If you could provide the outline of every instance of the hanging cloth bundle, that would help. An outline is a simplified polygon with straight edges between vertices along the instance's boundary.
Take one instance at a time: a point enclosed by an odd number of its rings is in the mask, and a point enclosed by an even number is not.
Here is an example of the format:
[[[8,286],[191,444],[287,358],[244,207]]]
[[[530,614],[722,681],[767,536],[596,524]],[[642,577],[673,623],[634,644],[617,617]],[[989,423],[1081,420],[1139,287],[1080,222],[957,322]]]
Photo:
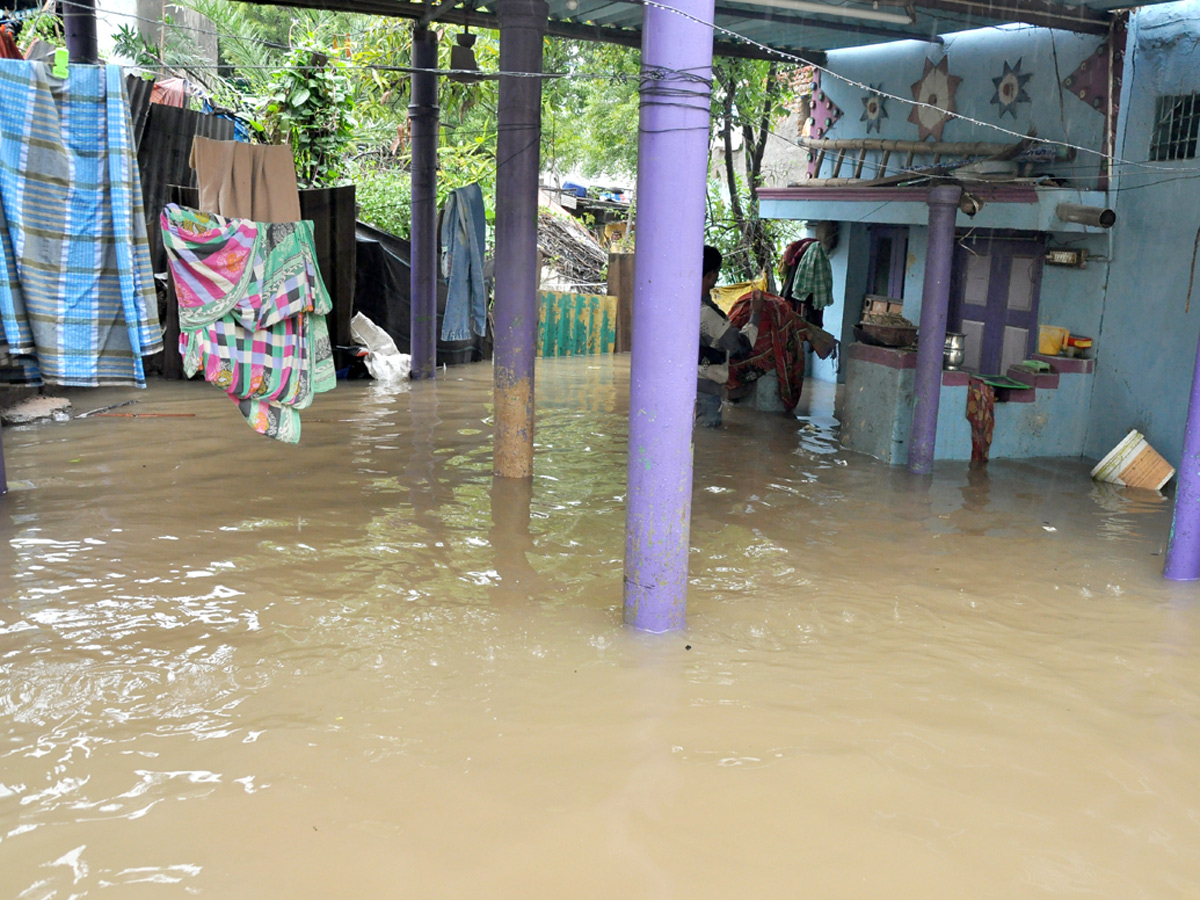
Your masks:
[[[17,46],[16,41],[21,29],[21,22],[0,17],[0,59],[24,59],[23,55]]]
[[[818,325],[822,324],[824,308],[832,304],[832,267],[823,246],[814,238],[806,238],[792,243],[785,251],[780,269],[785,283],[780,295],[793,303],[801,317]]]
[[[225,390],[255,431],[284,442],[297,443],[300,437],[300,411],[311,404],[314,394],[334,389],[336,377],[326,319],[333,307],[317,267],[312,221],[264,223],[238,218],[226,218],[169,203],[161,214],[161,227],[179,302],[180,344],[186,375],[202,372],[207,381]]]
[[[130,116],[120,67],[72,65],[66,79],[55,78],[47,64],[22,60],[0,60],[0,231],[0,318],[10,354],[35,362],[43,383],[66,386],[144,385],[143,357],[162,349],[138,166],[132,152]],[[27,367],[27,378],[39,377]]]

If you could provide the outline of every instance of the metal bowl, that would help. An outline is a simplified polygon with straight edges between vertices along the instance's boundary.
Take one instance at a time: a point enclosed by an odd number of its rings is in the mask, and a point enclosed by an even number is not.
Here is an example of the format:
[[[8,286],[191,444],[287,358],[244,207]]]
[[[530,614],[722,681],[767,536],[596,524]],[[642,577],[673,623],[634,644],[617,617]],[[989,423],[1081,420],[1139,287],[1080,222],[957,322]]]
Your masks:
[[[898,348],[911,345],[916,341],[918,328],[914,327],[898,326],[889,326],[866,323],[861,323],[853,327],[855,335],[860,342],[879,346]]]

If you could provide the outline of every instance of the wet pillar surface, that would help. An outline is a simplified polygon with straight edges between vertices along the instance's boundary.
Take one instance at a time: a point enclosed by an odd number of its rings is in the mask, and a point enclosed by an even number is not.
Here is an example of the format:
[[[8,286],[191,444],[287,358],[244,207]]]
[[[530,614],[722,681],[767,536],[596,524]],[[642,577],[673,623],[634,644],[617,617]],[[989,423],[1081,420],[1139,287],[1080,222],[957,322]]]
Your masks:
[[[533,474],[534,396],[535,353],[538,322],[537,200],[539,167],[541,80],[537,77],[501,75],[499,87],[495,234],[496,262],[494,308],[494,396],[495,402],[494,475],[501,477],[528,478]],[[548,8],[545,0],[499,0],[497,7],[500,27],[500,71],[541,74],[543,39],[547,29]]]
[[[917,361],[914,383],[914,404],[907,469],[914,474],[928,474],[932,472],[936,438],[954,244],[955,222],[961,189],[957,184],[934,187],[928,195],[929,215],[929,229],[919,333]]]
[[[0,496],[6,494],[8,489],[7,484],[2,438],[0,438]]]
[[[72,0],[61,6],[66,46],[71,63],[96,64],[99,62],[95,8],[95,0]]]
[[[624,605],[625,622],[643,631],[660,632],[682,628],[685,622],[692,481],[692,431],[696,388],[713,37],[712,32],[713,0],[676,0],[677,12],[647,6],[644,12],[632,341]]]
[[[412,57],[415,70],[412,76],[409,112],[412,146],[411,175],[410,346],[412,379],[433,379],[436,369],[437,307],[436,163],[438,142],[439,118],[437,77],[432,70],[437,69],[437,46],[433,35],[427,28],[419,27],[414,30]]]
[[[1164,571],[1165,579],[1177,581],[1192,581],[1200,579],[1200,348],[1198,348],[1184,436],[1183,449],[1178,471],[1172,524],[1168,541]]]

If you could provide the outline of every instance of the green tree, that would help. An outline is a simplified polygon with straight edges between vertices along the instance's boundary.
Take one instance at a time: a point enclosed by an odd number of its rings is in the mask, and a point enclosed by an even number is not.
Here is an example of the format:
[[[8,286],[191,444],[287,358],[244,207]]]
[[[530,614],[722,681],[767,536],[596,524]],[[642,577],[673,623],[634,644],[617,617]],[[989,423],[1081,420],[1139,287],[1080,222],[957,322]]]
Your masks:
[[[779,244],[789,227],[761,219],[756,190],[763,185],[763,159],[773,126],[786,112],[786,97],[780,75],[780,66],[773,61],[719,58],[714,61],[712,107],[713,130],[723,149],[723,191],[709,191],[710,237],[726,253],[728,271],[744,278],[752,278],[762,271],[772,268]],[[741,138],[742,172],[737,172],[734,134]]]
[[[547,39],[543,70],[566,75],[543,83],[543,137],[542,154],[545,168],[558,172],[576,170],[588,178],[608,175],[633,179],[637,171],[640,55],[636,49],[610,44],[557,39]]]

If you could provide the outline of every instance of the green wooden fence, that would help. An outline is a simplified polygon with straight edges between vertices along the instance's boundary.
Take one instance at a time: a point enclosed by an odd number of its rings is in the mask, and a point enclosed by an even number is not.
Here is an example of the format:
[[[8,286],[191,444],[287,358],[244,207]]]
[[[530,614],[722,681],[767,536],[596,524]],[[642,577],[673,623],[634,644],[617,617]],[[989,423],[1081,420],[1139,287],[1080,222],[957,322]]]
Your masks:
[[[616,339],[617,297],[603,295],[587,295],[550,291],[539,291],[539,356],[546,357],[613,353]]]

